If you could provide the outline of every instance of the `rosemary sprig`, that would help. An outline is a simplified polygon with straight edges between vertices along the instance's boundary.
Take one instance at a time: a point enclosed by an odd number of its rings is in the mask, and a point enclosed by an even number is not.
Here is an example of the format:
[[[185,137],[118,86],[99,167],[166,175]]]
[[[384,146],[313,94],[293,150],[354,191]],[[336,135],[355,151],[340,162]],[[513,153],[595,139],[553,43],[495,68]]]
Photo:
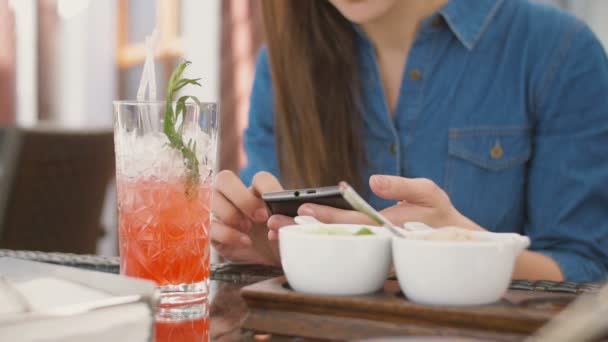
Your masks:
[[[188,171],[188,181],[192,184],[196,184],[200,180],[199,163],[196,154],[196,143],[189,139],[187,143],[184,142],[182,127],[185,120],[186,110],[186,100],[191,99],[200,106],[200,102],[197,97],[188,95],[180,97],[176,102],[175,111],[172,104],[177,92],[188,84],[200,86],[199,79],[187,79],[181,77],[184,71],[191,62],[189,61],[184,61],[172,72],[167,89],[167,101],[164,122],[164,132],[169,140],[169,146],[179,151],[184,158],[184,163]],[[175,128],[178,122],[180,122],[179,127]]]

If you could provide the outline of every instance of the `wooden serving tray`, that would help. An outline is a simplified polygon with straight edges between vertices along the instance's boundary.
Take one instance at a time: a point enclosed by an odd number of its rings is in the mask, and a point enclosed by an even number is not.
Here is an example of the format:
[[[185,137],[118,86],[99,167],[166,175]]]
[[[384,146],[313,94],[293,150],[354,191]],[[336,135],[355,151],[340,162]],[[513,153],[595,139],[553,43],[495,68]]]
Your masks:
[[[242,327],[253,330],[285,335],[336,340],[345,340],[389,336],[422,335],[480,338],[484,340],[502,340],[507,341],[520,340],[534,332],[574,299],[576,295],[572,294],[509,290],[501,301],[490,305],[461,307],[419,305],[408,301],[400,291],[397,281],[387,279],[383,291],[374,294],[358,296],[320,296],[301,293],[291,290],[284,276],[259,282],[243,288],[241,294],[250,309],[249,316]]]

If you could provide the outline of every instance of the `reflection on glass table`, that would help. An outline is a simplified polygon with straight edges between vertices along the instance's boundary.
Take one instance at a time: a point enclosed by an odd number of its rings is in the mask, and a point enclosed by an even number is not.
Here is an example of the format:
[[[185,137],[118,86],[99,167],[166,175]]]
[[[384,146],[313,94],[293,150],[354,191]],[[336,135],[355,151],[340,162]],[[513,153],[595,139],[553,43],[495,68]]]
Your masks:
[[[209,308],[207,300],[204,300],[198,303],[178,306],[160,308],[156,316],[155,331],[155,341],[160,342],[169,341],[198,342],[209,341]]]

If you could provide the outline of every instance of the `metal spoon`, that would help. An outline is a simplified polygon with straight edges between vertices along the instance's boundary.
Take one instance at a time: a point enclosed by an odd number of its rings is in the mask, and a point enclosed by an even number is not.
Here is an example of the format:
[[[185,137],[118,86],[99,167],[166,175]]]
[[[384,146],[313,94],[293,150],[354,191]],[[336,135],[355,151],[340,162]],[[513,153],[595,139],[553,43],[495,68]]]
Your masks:
[[[120,305],[128,304],[137,302],[143,299],[141,295],[133,295],[115,296],[61,306],[51,308],[39,309],[33,308],[27,298],[19,291],[4,277],[0,277],[0,289],[8,293],[21,304],[21,308],[29,318],[55,316],[70,316],[85,313],[94,310]],[[0,315],[1,319],[9,316],[7,315],[4,316]],[[159,294],[155,294],[155,297]],[[20,312],[22,315],[24,312]]]
[[[396,226],[378,212],[369,204],[346,182],[340,182],[339,188],[345,200],[356,210],[366,215],[376,223],[381,225],[394,235],[404,239],[405,235],[402,228]]]
[[[93,301],[78,303],[66,306],[47,309],[35,312],[37,314],[48,316],[68,316],[80,314],[95,310],[106,308],[114,306],[123,305],[137,302],[142,300],[142,296],[138,295],[124,295],[126,296],[121,296],[105,298]]]

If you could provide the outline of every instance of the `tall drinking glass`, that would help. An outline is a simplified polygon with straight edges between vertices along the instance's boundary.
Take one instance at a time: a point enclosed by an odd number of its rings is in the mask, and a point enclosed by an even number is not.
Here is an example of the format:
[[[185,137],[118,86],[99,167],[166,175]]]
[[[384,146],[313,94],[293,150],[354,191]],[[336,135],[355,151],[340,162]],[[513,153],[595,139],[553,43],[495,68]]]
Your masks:
[[[156,314],[155,321],[155,342],[206,342],[210,341],[210,333],[209,306],[207,300],[195,303],[176,306],[161,307]]]
[[[212,103],[187,103],[182,117],[175,122],[175,131],[192,154],[179,148],[167,137],[164,117],[168,103],[158,102],[114,101],[114,111],[117,193],[118,200],[120,261],[122,274],[156,281],[161,291],[161,304],[178,304],[199,301],[208,295],[210,259],[210,245],[209,237],[211,192],[216,156],[217,136],[216,105]],[[174,113],[176,103],[170,103]]]

